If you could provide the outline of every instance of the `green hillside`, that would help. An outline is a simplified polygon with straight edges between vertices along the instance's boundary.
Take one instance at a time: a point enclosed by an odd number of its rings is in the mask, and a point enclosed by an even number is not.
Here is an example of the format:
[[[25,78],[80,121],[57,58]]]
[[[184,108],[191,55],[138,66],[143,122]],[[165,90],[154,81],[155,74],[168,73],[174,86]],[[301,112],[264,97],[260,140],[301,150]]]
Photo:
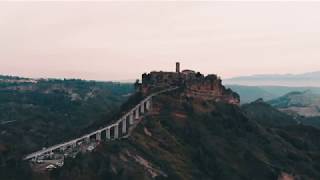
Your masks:
[[[21,157],[27,153],[61,142],[87,132],[100,126],[108,123],[116,117],[122,103],[128,99],[130,93],[133,93],[133,85],[108,82],[100,82],[76,80],[37,80],[36,82],[6,81],[14,79],[11,77],[8,78],[2,77],[3,80],[0,84],[0,168],[0,179],[14,179],[18,176],[23,177],[23,174],[16,173],[21,165]]]
[[[163,95],[154,99],[154,111],[138,127],[128,140],[123,140],[101,145],[96,151],[91,154],[82,155],[74,159],[67,161],[64,167],[51,173],[50,178],[59,180],[78,179],[84,180],[95,179],[99,180],[106,179],[175,179],[215,179],[220,180],[231,179],[238,180],[249,179],[272,180],[284,175],[301,179],[320,179],[319,156],[320,144],[317,138],[320,134],[320,130],[310,127],[298,125],[287,116],[267,105],[254,113],[265,113],[271,109],[274,113],[270,113],[271,118],[283,117],[289,122],[280,126],[273,126],[267,125],[256,119],[256,115],[246,116],[249,109],[245,112],[237,106],[194,99],[182,99],[179,91],[167,95]],[[252,107],[257,106],[252,103]]]

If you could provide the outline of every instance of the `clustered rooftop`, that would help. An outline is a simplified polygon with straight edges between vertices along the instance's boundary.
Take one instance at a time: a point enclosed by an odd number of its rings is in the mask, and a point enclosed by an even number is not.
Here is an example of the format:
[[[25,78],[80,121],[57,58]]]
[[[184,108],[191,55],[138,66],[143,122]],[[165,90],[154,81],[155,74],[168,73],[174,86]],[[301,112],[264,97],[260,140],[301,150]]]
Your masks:
[[[192,70],[184,70],[180,72],[180,64],[178,61],[176,64],[176,71],[174,72],[153,71],[149,73],[144,73],[142,76],[142,83],[138,86],[140,91],[144,94],[147,94],[151,92],[159,89],[171,87],[176,86],[184,88],[184,95],[188,97],[205,99],[206,100],[210,100],[221,101],[233,104],[239,104],[240,100],[238,94],[234,93],[230,89],[226,89],[222,84],[221,80],[216,74],[212,74],[205,76],[199,72],[196,72]]]

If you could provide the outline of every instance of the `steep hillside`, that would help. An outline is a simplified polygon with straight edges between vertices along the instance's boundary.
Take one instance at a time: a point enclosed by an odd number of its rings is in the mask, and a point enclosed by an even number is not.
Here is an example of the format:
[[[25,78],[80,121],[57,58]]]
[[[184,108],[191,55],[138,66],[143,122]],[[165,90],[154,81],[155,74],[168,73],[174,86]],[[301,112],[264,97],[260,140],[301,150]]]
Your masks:
[[[252,102],[253,103],[243,105],[241,108],[245,113],[247,117],[259,123],[264,126],[269,127],[281,127],[298,124],[298,120],[293,117],[274,108],[270,105],[263,101],[263,100],[259,99],[259,100]]]
[[[282,111],[291,114],[296,114],[302,116],[309,117],[320,116],[320,95],[314,93],[310,91],[305,91],[303,92],[292,92],[285,95],[279,98],[269,101],[268,103]]]
[[[300,123],[304,124],[305,125],[313,126],[319,128],[320,128],[320,117],[318,116],[316,117],[300,117]]]
[[[24,177],[24,173],[28,173],[28,168],[26,164],[21,164],[21,157],[27,153],[40,149],[79,135],[84,133],[90,129],[94,129],[112,120],[119,110],[122,103],[128,99],[128,95],[133,92],[133,88],[132,84],[124,84],[104,82],[99,82],[75,80],[35,80],[24,78],[2,76],[0,83],[0,179],[17,179],[17,176]]]
[[[162,95],[154,99],[153,110],[143,121],[128,139],[100,145],[98,149],[92,154],[87,154],[66,162],[64,167],[51,173],[51,179],[67,180],[72,179],[88,180],[93,179],[150,179],[154,178],[159,179],[237,179],[241,180],[248,179],[271,180],[287,177],[294,179],[320,179],[320,168],[319,164],[320,156],[320,142],[316,139],[320,136],[320,131],[316,129],[299,125],[291,125],[283,127],[267,126],[262,123],[253,116],[248,117],[239,106],[219,102],[209,101],[181,96],[181,90],[166,95]],[[269,115],[275,118],[279,116],[288,117],[275,111]],[[259,113],[265,109],[260,108]],[[269,105],[267,109],[272,109]]]

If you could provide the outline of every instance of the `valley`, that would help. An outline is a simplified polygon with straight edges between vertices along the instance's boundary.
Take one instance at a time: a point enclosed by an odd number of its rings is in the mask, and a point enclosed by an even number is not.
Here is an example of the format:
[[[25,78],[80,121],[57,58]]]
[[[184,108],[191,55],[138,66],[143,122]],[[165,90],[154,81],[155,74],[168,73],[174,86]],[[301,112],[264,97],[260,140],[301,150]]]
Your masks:
[[[293,93],[266,102],[261,99],[240,105],[241,96],[222,85],[222,81],[215,75],[205,75],[190,70],[181,72],[178,67],[176,72],[150,72],[142,75],[142,81],[134,84],[124,84],[83,81],[77,80],[49,80],[33,82],[7,82],[2,87],[2,103],[13,104],[17,101],[16,105],[10,108],[6,116],[1,116],[2,127],[1,146],[1,158],[0,177],[5,179],[56,180],[79,179],[83,180],[98,179],[200,179],[259,179],[264,180],[289,178],[300,179],[316,179],[320,177],[318,163],[320,155],[320,145],[317,140],[320,132],[316,125],[307,123],[306,117],[294,115],[280,109],[290,105],[300,106],[317,103],[315,95],[309,92]],[[45,113],[40,117],[32,115],[26,116],[9,112],[24,113],[23,108],[32,108],[39,114],[43,108]],[[61,119],[54,120],[55,115],[71,114]],[[19,144],[16,133],[25,134]],[[52,96],[53,99],[41,100]],[[152,102],[147,101],[152,96]],[[37,152],[25,156],[33,151]],[[25,112],[34,112],[26,109]],[[46,122],[52,125],[47,127]],[[23,107],[17,105],[22,103]],[[32,121],[32,126],[28,125]],[[32,92],[33,96],[28,95]]]
[[[133,92],[133,88],[131,84],[125,84],[102,82],[93,82],[78,80],[61,80],[53,79],[47,80],[43,79],[39,80],[32,80],[25,78],[27,81],[12,82],[13,77],[6,77],[12,81],[6,81],[0,82],[0,134],[0,143],[1,147],[0,152],[1,165],[0,172],[0,179],[20,179],[25,176],[24,170],[29,171],[27,165],[21,160],[28,152],[35,151],[47,146],[52,145],[90,131],[103,124],[112,120],[112,118],[118,115],[114,112],[121,108],[122,103],[128,99],[128,94]]]

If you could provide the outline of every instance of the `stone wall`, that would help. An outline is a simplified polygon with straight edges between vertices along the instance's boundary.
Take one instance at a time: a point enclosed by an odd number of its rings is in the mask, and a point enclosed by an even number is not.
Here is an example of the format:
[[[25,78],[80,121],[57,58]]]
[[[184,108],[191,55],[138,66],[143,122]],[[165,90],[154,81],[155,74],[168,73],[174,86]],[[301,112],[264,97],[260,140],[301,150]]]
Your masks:
[[[221,80],[218,76],[213,74],[205,76],[199,72],[197,73],[191,70],[185,70],[180,73],[172,72],[156,72],[146,73],[142,75],[142,82],[140,85],[139,89],[143,94],[147,94],[153,91],[172,86],[184,87],[184,95],[188,97],[199,98],[209,100],[221,101],[233,104],[240,104],[240,99],[238,95],[230,90],[225,88],[222,84]]]
[[[220,78],[215,75],[209,75],[205,77],[203,76],[198,76],[195,80],[186,82],[186,88],[185,92],[187,97],[200,98],[206,100],[212,100],[225,102],[233,104],[238,104],[240,103],[240,99],[238,95],[230,90],[225,88],[222,84],[222,82]]]

